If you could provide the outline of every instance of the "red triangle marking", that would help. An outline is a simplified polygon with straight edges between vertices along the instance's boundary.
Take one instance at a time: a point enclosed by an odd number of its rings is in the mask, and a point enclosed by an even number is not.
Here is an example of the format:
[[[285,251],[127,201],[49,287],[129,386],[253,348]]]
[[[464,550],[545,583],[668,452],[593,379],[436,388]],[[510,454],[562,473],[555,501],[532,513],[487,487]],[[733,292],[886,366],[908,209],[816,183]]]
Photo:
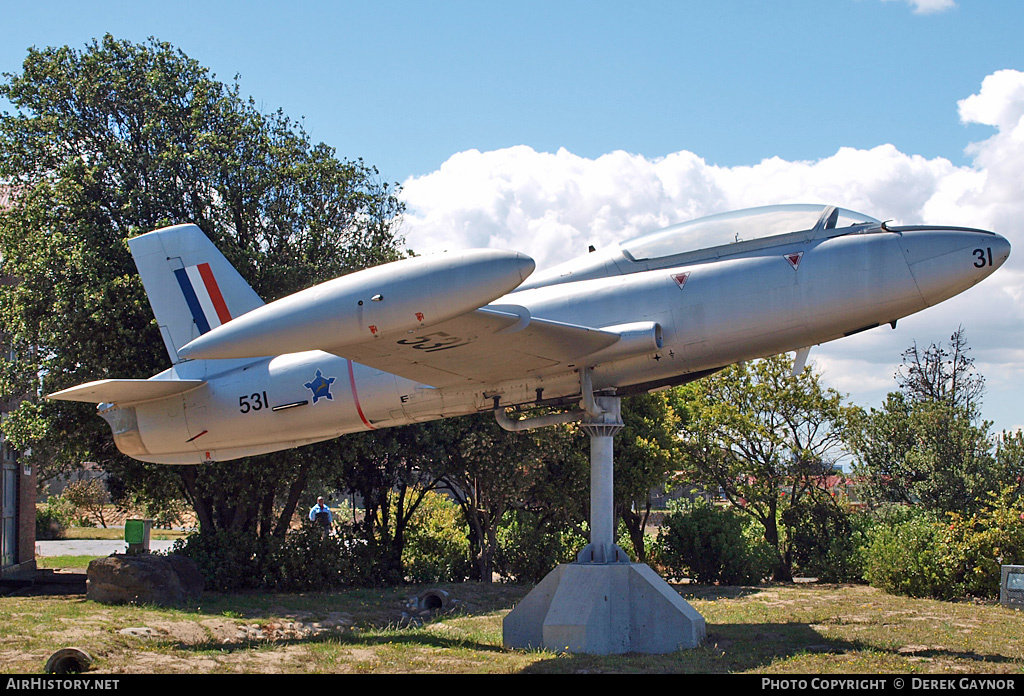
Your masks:
[[[681,273],[672,275],[672,279],[676,282],[680,289],[682,289],[687,279],[690,274],[690,272]]]
[[[803,252],[799,252],[785,255],[786,259],[795,270],[797,269],[799,265],[802,258]]]

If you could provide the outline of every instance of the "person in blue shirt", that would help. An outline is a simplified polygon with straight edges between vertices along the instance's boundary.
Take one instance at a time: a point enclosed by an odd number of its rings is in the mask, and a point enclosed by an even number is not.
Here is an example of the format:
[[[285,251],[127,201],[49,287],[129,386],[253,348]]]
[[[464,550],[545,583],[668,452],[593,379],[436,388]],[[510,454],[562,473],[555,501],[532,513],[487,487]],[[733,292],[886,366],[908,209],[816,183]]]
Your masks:
[[[321,495],[317,500],[317,504],[310,509],[309,515],[309,519],[321,527],[324,535],[330,534],[333,518],[330,508],[324,503],[324,499]]]

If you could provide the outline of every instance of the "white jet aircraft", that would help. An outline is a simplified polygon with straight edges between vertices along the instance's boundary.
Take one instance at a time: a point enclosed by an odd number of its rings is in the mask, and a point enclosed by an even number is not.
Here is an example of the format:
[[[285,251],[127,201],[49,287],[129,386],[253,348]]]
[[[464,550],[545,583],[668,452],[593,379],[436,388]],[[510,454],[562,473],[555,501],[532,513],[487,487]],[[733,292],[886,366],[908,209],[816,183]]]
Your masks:
[[[1006,261],[1011,247],[1005,238],[991,232],[953,227],[889,226],[871,217],[831,206],[785,205],[714,215],[635,238],[533,275],[534,262],[522,253],[476,250],[410,258],[337,278],[266,305],[195,225],[179,225],[141,235],[129,243],[173,365],[149,380],[107,379],[60,391],[49,398],[97,403],[121,452],[143,461],[180,465],[229,460],[313,443],[346,434],[494,409],[505,428],[517,429],[577,418],[593,410],[594,395],[627,395],[691,381],[739,361],[798,350],[798,369],[810,347],[895,321],[943,301],[975,285]],[[514,420],[505,413],[505,407],[576,403],[583,408],[564,415]]]

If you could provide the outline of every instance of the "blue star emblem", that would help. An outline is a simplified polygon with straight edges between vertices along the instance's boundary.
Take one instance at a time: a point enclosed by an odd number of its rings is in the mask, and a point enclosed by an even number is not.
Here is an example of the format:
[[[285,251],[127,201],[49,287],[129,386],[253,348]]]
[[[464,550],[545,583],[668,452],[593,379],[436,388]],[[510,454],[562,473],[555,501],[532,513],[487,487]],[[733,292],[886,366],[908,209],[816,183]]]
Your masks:
[[[313,405],[321,398],[325,398],[333,401],[333,397],[330,391],[331,384],[336,380],[332,377],[326,379],[322,374],[320,370],[317,370],[315,378],[310,382],[305,383],[304,386],[312,391]]]

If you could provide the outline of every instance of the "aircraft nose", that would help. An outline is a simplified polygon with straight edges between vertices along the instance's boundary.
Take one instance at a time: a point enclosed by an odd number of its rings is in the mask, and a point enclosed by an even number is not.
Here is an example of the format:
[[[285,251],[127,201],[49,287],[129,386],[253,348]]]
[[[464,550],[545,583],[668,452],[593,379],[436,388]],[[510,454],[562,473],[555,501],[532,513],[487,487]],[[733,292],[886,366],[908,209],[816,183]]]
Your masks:
[[[1010,252],[1010,244],[1004,237],[990,232],[960,228],[904,228],[902,232],[901,247],[915,281],[926,303],[933,305],[968,289],[988,276],[1005,262]]]

